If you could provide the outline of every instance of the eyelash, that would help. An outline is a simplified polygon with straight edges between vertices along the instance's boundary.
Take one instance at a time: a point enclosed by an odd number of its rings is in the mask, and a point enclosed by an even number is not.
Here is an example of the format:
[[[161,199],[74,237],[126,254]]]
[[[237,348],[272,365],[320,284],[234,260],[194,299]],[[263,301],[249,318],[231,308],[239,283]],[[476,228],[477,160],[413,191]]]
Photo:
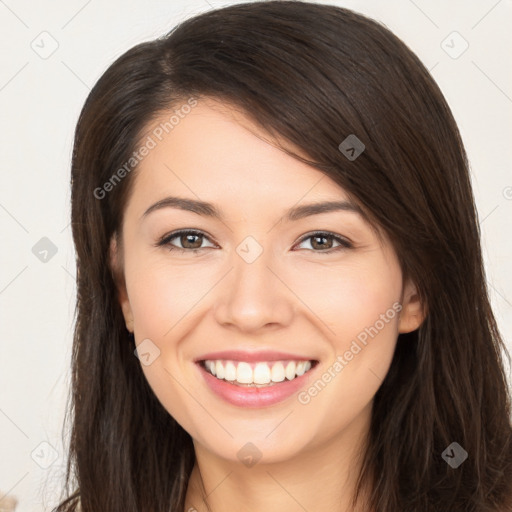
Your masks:
[[[190,252],[194,253],[194,254],[207,248],[207,247],[188,249],[175,246],[170,243],[170,241],[184,235],[194,235],[206,238],[211,241],[203,232],[195,230],[179,230],[181,231],[176,231],[162,237],[155,245],[156,247],[167,246],[169,251],[177,251],[181,253]],[[298,245],[311,238],[322,236],[326,238],[331,238],[340,243],[340,246],[325,250],[321,251],[321,250],[308,249],[308,250],[322,254],[330,254],[337,251],[352,248],[354,247],[349,241],[333,233],[326,231],[315,231],[317,232],[310,233],[303,237],[297,244]]]

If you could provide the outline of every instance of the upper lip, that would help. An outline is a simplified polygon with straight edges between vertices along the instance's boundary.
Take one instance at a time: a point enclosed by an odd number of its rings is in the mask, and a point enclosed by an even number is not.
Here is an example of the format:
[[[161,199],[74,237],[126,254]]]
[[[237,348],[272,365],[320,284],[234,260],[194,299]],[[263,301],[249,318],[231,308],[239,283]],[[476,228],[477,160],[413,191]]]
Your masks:
[[[268,350],[248,352],[241,350],[230,350],[226,351],[222,351],[207,353],[195,359],[194,362],[199,362],[205,360],[228,360],[252,362],[265,361],[292,360],[307,361],[309,360],[315,361],[315,359],[306,356],[282,352]]]

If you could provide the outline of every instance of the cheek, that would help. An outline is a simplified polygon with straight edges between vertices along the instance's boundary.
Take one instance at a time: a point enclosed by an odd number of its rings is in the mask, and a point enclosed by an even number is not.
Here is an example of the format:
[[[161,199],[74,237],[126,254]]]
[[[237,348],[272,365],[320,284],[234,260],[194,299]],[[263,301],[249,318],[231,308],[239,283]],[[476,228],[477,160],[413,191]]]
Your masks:
[[[288,279],[294,282],[293,291],[312,313],[312,317],[317,316],[316,324],[320,322],[329,329],[324,332],[340,350],[346,343],[368,328],[378,322],[377,328],[384,330],[379,319],[388,312],[392,319],[396,316],[396,310],[392,306],[400,300],[401,290],[401,274],[397,266],[388,263],[381,257],[373,260],[355,262],[344,265],[332,265],[310,266],[307,271],[298,272],[294,277],[290,274]],[[386,329],[390,323],[396,327],[396,322],[386,322]]]
[[[172,339],[173,329],[179,329],[181,322],[188,323],[195,313],[202,298],[214,286],[216,279],[208,265],[182,266],[166,262],[158,261],[141,265],[132,273],[130,281],[129,269],[127,263],[127,285],[130,302],[135,320],[136,333],[143,337],[157,340]]]
[[[398,267],[380,260],[371,265],[346,267],[342,269],[319,269],[316,274],[310,272],[300,291],[306,299],[307,304],[329,329],[324,331],[332,352],[329,360],[325,361],[323,371],[299,396],[299,401],[306,409],[318,411],[329,411],[322,419],[323,428],[334,433],[343,425],[349,422],[370,403],[386,375],[392,360],[398,333],[398,314],[401,308],[399,301],[401,292],[401,273]]]
[[[398,314],[401,308],[399,301],[401,293],[401,273],[398,267],[388,263],[382,258],[370,264],[339,267],[335,269],[324,267],[302,274],[307,276],[295,290],[314,314],[311,318],[316,318],[315,324],[321,327],[326,339],[329,343],[330,357],[325,363],[326,374],[312,391],[312,395],[323,389],[328,388],[319,402],[325,400],[325,405],[342,400],[349,410],[356,411],[370,401],[387,373],[392,360],[398,333]]]
[[[214,284],[216,280],[207,269],[194,269],[159,263],[153,264],[139,265],[129,280],[129,268],[126,264],[127,285],[132,309],[135,320],[135,336],[138,346],[148,348],[138,353],[149,352],[151,359],[150,364],[144,364],[141,357],[141,368],[149,385],[164,408],[192,435],[197,437],[200,433],[195,419],[205,414],[199,403],[189,397],[199,395],[198,383],[189,372],[191,363],[187,360],[184,367],[183,339],[192,327],[200,322],[197,315],[201,314],[201,299]]]

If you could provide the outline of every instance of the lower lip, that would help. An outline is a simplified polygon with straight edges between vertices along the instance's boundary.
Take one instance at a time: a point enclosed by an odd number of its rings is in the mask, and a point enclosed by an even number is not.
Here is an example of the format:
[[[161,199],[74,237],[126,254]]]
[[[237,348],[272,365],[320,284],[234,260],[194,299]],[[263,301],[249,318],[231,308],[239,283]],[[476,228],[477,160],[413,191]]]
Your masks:
[[[290,381],[286,379],[283,381],[267,387],[251,387],[239,386],[228,381],[218,379],[208,372],[200,363],[196,363],[200,370],[201,374],[212,391],[230,404],[241,407],[250,407],[255,408],[269,406],[285,400],[296,393],[306,384],[309,379],[310,375],[315,369],[317,365],[301,376],[297,377]]]

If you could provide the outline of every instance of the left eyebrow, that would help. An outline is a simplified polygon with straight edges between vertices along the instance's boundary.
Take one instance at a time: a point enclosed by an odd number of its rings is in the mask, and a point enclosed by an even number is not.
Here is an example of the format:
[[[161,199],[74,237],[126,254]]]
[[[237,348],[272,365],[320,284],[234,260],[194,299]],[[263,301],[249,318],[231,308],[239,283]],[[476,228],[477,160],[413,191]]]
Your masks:
[[[224,217],[219,209],[211,203],[193,199],[170,196],[157,202],[149,207],[142,216],[141,220],[146,217],[152,212],[164,208],[176,208],[217,219],[222,220]],[[295,221],[309,216],[336,211],[341,211],[352,212],[364,216],[362,211],[359,206],[350,201],[328,201],[324,202],[308,204],[294,207],[288,210],[285,216],[285,220],[290,221]]]
[[[363,216],[363,213],[359,206],[350,201],[326,201],[328,202],[315,203],[294,207],[289,210],[285,218],[289,221],[293,221],[301,219],[308,216],[336,211],[343,211],[352,212]]]

